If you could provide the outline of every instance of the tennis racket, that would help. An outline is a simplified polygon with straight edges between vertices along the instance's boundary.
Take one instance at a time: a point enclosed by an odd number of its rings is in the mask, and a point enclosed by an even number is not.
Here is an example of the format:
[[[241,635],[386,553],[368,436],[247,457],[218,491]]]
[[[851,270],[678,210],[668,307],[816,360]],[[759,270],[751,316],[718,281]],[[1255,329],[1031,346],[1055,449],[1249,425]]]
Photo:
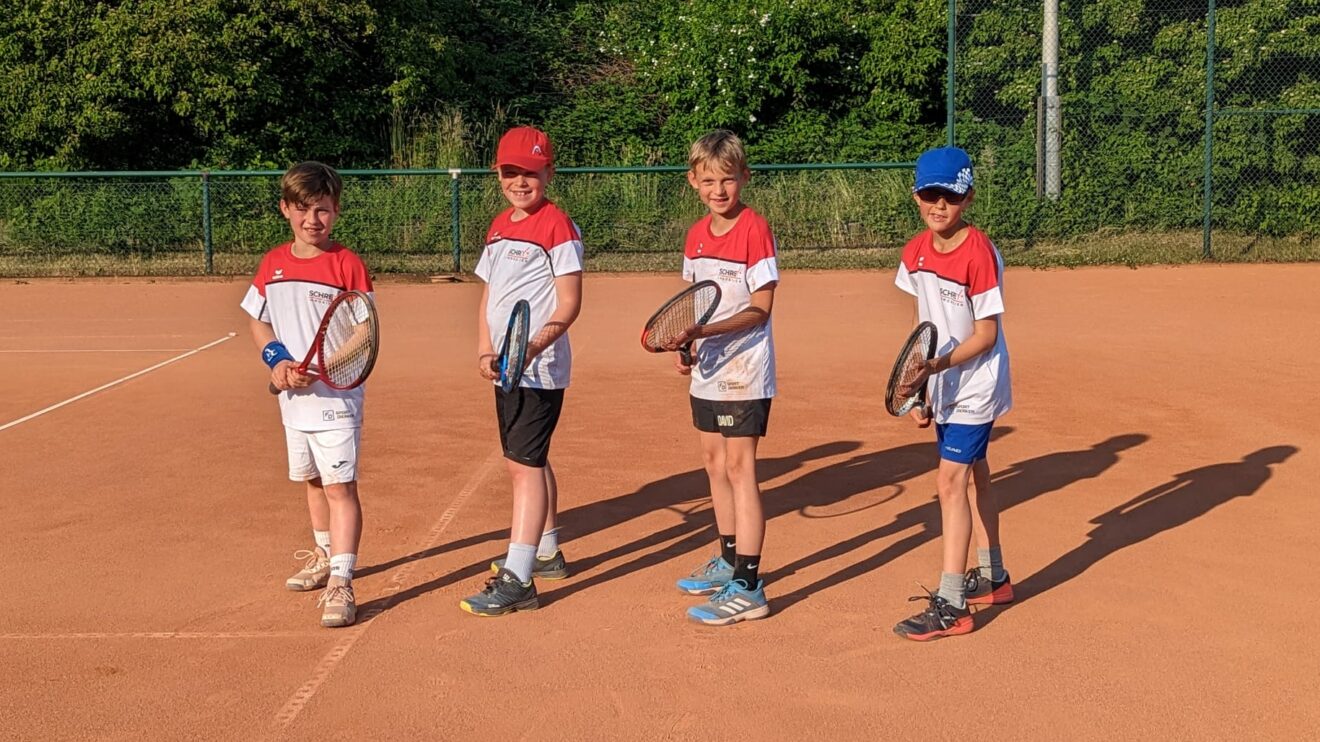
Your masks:
[[[519,300],[515,304],[510,316],[508,325],[498,359],[499,381],[501,389],[508,394],[519,386],[525,370],[530,320],[530,306],[528,300]]]
[[[689,328],[706,324],[714,314],[720,302],[721,290],[717,282],[706,280],[694,284],[667,301],[645,324],[641,337],[642,346],[648,351],[657,353],[669,351],[668,347]],[[679,348],[684,365],[692,365],[691,340]]]
[[[333,389],[348,390],[361,385],[372,371],[379,351],[379,330],[377,313],[373,302],[365,292],[355,290],[342,293],[334,298],[325,313],[307,355],[297,369],[301,373],[314,377]],[[268,390],[274,395],[281,391],[271,383]]]
[[[893,416],[903,416],[918,406],[926,407],[926,385],[924,384],[911,396],[903,396],[899,390],[909,385],[919,374],[921,369],[926,362],[934,357],[938,336],[937,326],[930,322],[921,322],[912,332],[902,347],[889,378],[885,398],[886,409]]]

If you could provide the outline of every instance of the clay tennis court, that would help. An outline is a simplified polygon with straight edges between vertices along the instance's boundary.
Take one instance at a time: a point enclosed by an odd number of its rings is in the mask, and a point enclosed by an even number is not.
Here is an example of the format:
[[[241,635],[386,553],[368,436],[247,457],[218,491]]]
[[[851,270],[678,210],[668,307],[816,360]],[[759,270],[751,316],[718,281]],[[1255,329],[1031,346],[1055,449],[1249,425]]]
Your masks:
[[[689,624],[673,581],[709,556],[715,539],[685,387],[667,357],[645,354],[636,341],[642,321],[681,284],[675,276],[589,275],[574,339],[575,373],[553,449],[571,579],[541,584],[542,609],[491,620],[459,611],[506,545],[510,499],[488,387],[473,368],[479,284],[378,283],[384,349],[368,390],[361,479],[366,522],[357,577],[359,625],[338,631],[319,628],[316,595],[283,590],[309,537],[303,491],[288,480],[279,416],[238,305],[245,281],[8,281],[0,291],[0,357],[8,384],[0,401],[0,443],[7,463],[0,506],[5,605],[0,613],[0,738],[45,740],[258,739],[796,740],[801,739],[1288,739],[1320,727],[1320,657],[1315,636],[1320,398],[1314,388],[1320,265],[1008,271],[1005,328],[1013,361],[1016,407],[1000,424],[989,458],[1001,501],[1005,560],[1020,600],[977,613],[975,633],[922,645],[895,638],[890,627],[923,606],[905,600],[939,579],[934,435],[883,413],[882,385],[912,313],[888,272],[786,273],[774,307],[780,383],[759,470],[769,519],[762,571],[773,611],[769,619],[720,629]],[[28,416],[171,359],[168,364],[32,417]]]

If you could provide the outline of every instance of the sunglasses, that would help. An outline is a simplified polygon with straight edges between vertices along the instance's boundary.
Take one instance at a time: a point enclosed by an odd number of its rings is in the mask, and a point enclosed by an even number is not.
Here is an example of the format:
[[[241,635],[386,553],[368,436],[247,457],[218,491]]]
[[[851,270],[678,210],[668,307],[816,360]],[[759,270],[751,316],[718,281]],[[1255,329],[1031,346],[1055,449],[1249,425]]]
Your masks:
[[[943,189],[931,188],[917,191],[917,196],[923,203],[932,204],[936,203],[943,198],[948,205],[961,205],[967,198],[967,194],[958,194]]]

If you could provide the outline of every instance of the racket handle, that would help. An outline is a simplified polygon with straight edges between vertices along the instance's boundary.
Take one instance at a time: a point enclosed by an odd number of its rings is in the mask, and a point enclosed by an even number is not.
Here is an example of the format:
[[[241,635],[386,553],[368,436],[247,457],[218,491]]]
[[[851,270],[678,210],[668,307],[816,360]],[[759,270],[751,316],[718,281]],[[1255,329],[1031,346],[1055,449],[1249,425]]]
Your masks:
[[[268,387],[269,393],[273,395],[277,395],[281,392],[273,383],[269,383]]]
[[[691,353],[691,343],[683,346],[679,349],[680,356],[684,365],[689,366],[693,366],[693,359]]]

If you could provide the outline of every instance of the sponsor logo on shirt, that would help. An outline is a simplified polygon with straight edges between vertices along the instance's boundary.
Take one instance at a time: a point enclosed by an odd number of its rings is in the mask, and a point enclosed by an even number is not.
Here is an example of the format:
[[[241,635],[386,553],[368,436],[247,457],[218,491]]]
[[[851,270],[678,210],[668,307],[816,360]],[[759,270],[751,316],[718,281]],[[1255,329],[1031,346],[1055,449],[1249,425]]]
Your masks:
[[[734,268],[726,268],[722,267],[718,269],[717,276],[717,280],[724,282],[736,282],[741,280],[741,270]]]
[[[335,294],[317,290],[309,290],[308,294],[312,302],[329,304],[335,298]]]
[[[533,247],[510,247],[505,250],[505,260],[527,263],[532,257]]]
[[[323,409],[321,415],[323,421],[328,422],[333,422],[335,419],[335,411],[333,410]]]
[[[720,381],[716,384],[718,392],[741,391],[746,389],[747,385],[739,381]]]
[[[951,289],[940,287],[941,300],[946,303],[959,307],[965,306],[965,293],[963,289]]]
[[[275,281],[284,280],[283,269],[281,268],[277,268],[274,272],[270,280]]]

